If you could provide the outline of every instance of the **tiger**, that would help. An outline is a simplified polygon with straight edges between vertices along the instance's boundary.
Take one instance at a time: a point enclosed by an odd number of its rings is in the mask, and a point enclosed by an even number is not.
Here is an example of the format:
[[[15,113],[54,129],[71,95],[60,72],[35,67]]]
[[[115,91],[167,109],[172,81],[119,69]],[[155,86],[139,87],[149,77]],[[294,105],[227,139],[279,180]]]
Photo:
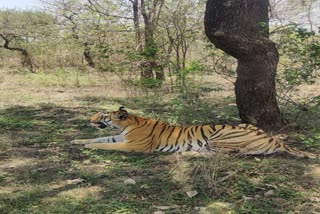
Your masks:
[[[277,153],[286,153],[294,157],[303,158],[308,158],[312,159],[319,158],[319,154],[315,154],[298,150],[285,145],[280,139],[269,136],[262,130],[250,124],[229,125],[217,124],[199,125],[186,127],[182,126],[169,125],[160,120],[149,119],[131,114],[122,106],[116,111],[105,113],[100,112],[93,115],[90,119],[90,123],[100,128],[112,127],[122,129],[119,135],[89,139],[76,139],[71,143],[78,144],[84,144],[86,148],[94,149],[113,150],[128,152],[138,152],[149,153],[158,151],[161,152],[179,152],[194,151],[202,153],[210,152],[237,153],[245,155],[269,155]]]

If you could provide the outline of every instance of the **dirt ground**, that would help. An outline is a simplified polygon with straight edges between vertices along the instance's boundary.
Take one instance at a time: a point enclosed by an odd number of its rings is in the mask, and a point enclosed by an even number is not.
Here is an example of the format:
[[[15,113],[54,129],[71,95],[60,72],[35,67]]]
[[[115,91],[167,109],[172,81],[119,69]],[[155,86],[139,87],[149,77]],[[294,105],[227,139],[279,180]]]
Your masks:
[[[207,122],[211,118],[204,118],[210,112],[218,115],[212,118],[218,121],[238,121],[232,83],[224,80],[218,76],[197,76],[196,80],[214,89],[206,94],[206,103],[192,104],[190,116],[184,120],[186,113],[185,105],[178,102],[178,94],[168,93],[170,87],[165,85],[161,91],[147,91],[126,85],[115,75],[96,73],[79,73],[75,71],[60,73],[41,73],[35,74],[23,73],[14,70],[0,69],[0,209],[2,213],[189,213],[320,213],[320,160],[306,160],[296,159],[286,156],[255,157],[219,156],[209,159],[171,154],[130,154],[118,152],[94,151],[69,144],[75,138],[104,136],[117,132],[97,130],[88,124],[87,117],[98,111],[115,109],[123,104],[134,113],[151,117],[155,117],[179,123],[186,121],[201,123]],[[320,95],[320,84],[311,86],[302,86],[296,96],[305,97]],[[316,136],[318,128],[303,130]],[[301,149],[317,150],[312,143],[311,147],[300,146]],[[310,114],[318,121],[318,114],[313,114],[311,109]],[[128,184],[128,179],[134,180],[134,184]]]

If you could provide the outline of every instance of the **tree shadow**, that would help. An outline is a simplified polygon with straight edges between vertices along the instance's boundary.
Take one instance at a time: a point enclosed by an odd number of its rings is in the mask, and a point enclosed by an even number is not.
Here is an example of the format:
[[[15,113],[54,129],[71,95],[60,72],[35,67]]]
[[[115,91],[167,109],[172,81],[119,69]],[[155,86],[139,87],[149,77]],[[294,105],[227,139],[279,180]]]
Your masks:
[[[234,203],[230,209],[241,212],[250,211],[254,212],[263,211],[289,211],[293,201],[299,203],[310,202],[308,196],[301,196],[300,191],[317,192],[320,188],[319,179],[313,174],[307,172],[320,165],[319,161],[289,159],[288,157],[261,157],[257,159],[253,157],[233,159],[229,157],[223,158],[218,168],[211,168],[209,159],[197,158],[185,159],[175,155],[158,153],[152,154],[126,153],[111,151],[87,150],[69,143],[74,137],[95,137],[108,134],[95,129],[87,123],[87,116],[99,110],[98,109],[72,108],[53,105],[41,105],[37,107],[14,106],[0,111],[0,134],[14,133],[8,138],[12,143],[12,147],[0,153],[0,163],[2,168],[0,175],[0,185],[4,188],[13,188],[12,192],[4,193],[0,191],[0,201],[1,209],[8,212],[13,209],[22,212],[30,212],[36,205],[39,212],[91,212],[96,213],[108,211],[126,210],[130,212],[142,212],[149,213],[157,210],[154,206],[165,206],[178,205],[169,212],[176,213],[197,213],[194,207],[205,206],[211,206],[213,202]],[[175,106],[172,101],[166,102],[151,98],[147,100],[143,98],[136,99],[132,98],[125,100],[115,100],[111,102],[128,105],[132,111],[146,111],[146,115],[159,115],[163,118],[170,117],[169,112],[176,112],[177,121],[192,125],[193,121],[187,121],[179,116],[187,113],[183,110],[179,111],[179,105]],[[79,190],[85,192],[88,187],[99,187],[99,191],[76,199]],[[212,186],[212,180],[209,175],[215,174],[214,179],[221,179],[236,171],[237,173],[229,177],[224,181]],[[191,190],[197,190],[199,195],[190,198],[186,195],[187,187]],[[204,108],[199,110],[199,114],[206,116],[215,105],[211,105],[210,110]],[[74,185],[66,184],[68,180],[83,179],[84,181]],[[136,185],[127,185],[123,182],[130,177],[136,181]],[[200,164],[203,169],[195,174],[194,169]],[[270,190],[274,192],[272,197],[263,195]],[[62,196],[67,192],[71,192],[72,196]],[[20,160],[19,164],[13,164],[16,159]],[[57,183],[63,185],[53,188]],[[45,200],[48,206],[43,206]],[[25,159],[30,161],[24,164]],[[284,202],[279,205],[280,200]]]

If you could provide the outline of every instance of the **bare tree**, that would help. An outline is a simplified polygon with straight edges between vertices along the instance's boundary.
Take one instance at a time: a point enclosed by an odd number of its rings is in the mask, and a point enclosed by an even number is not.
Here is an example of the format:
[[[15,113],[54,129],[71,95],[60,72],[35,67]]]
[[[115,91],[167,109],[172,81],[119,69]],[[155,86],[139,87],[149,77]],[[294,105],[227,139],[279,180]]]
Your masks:
[[[85,10],[84,6],[79,1],[61,0],[53,0],[49,1],[42,1],[51,10],[53,14],[57,16],[57,24],[64,26],[65,29],[70,30],[72,38],[83,47],[83,55],[85,60],[91,68],[96,66],[93,59],[92,52],[90,46],[90,42],[88,38],[88,34],[90,33],[91,29],[87,28],[88,24],[84,24],[84,22],[88,22],[92,24],[92,20],[87,17],[86,21],[82,16]]]
[[[139,1],[137,0],[128,0],[132,3],[133,13],[133,18],[135,34],[136,49],[140,54],[142,51],[142,41],[141,43],[142,38],[141,34],[139,14]]]
[[[2,41],[1,47],[13,51],[17,51],[21,53],[22,59],[22,65],[28,67],[31,72],[35,72],[36,65],[32,59],[32,57],[28,50],[21,44],[27,44],[32,42],[32,41],[41,39],[41,36],[46,33],[46,26],[49,26],[51,19],[48,15],[40,12],[23,11],[11,10],[0,11],[0,41]]]
[[[173,50],[175,55],[173,64],[178,78],[177,77],[178,84],[182,84],[182,86],[186,88],[185,77],[186,79],[186,72],[187,54],[191,45],[192,45],[197,38],[197,32],[200,32],[201,28],[202,17],[200,14],[196,14],[197,4],[195,1],[189,0],[188,1],[182,0],[167,2],[165,6],[165,10],[163,16],[162,25],[165,30],[169,45],[168,50]]]

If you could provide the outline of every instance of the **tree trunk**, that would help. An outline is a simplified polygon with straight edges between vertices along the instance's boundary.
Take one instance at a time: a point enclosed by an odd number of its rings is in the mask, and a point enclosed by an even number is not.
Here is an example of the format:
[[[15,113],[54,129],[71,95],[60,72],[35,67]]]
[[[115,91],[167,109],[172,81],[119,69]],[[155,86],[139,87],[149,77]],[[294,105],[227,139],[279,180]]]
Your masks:
[[[131,0],[131,1],[133,8],[133,19],[134,23],[135,35],[136,49],[138,53],[141,53],[142,51],[141,32],[140,28],[139,15],[139,7],[138,0]]]
[[[148,63],[145,63],[145,67],[142,68],[141,73],[141,77],[144,79],[154,79],[159,80],[158,85],[165,79],[163,70],[157,70],[158,65],[156,61],[157,61],[157,46],[154,38],[154,34],[158,20],[161,9],[164,1],[152,0],[154,1],[148,1],[146,6],[145,0],[141,0],[141,12],[144,22],[144,36],[145,42],[143,54],[145,58],[145,61],[148,61]],[[147,10],[148,7],[148,12]]]
[[[84,53],[83,51],[84,57],[89,66],[93,68],[95,67],[95,64],[91,55],[91,50],[88,44],[88,43],[85,42],[84,45],[85,49],[84,47]]]
[[[141,73],[141,77],[145,79],[153,79],[154,59],[155,61],[156,54],[155,41],[154,43],[153,30],[154,32],[153,24],[151,19],[150,14],[151,13],[147,14],[146,7],[144,0],[141,0],[141,13],[143,17],[144,23],[144,41],[145,39],[144,52],[145,60],[148,61],[142,69]]]
[[[269,22],[268,13],[268,0],[208,0],[206,5],[205,22],[205,28],[206,34],[211,42],[214,43],[217,48],[221,49],[238,60],[237,73],[237,78],[235,86],[236,100],[240,116],[243,122],[254,124],[266,130],[274,130],[278,128],[282,125],[282,118],[277,104],[275,86],[275,78],[279,55],[274,43],[268,39]]]

